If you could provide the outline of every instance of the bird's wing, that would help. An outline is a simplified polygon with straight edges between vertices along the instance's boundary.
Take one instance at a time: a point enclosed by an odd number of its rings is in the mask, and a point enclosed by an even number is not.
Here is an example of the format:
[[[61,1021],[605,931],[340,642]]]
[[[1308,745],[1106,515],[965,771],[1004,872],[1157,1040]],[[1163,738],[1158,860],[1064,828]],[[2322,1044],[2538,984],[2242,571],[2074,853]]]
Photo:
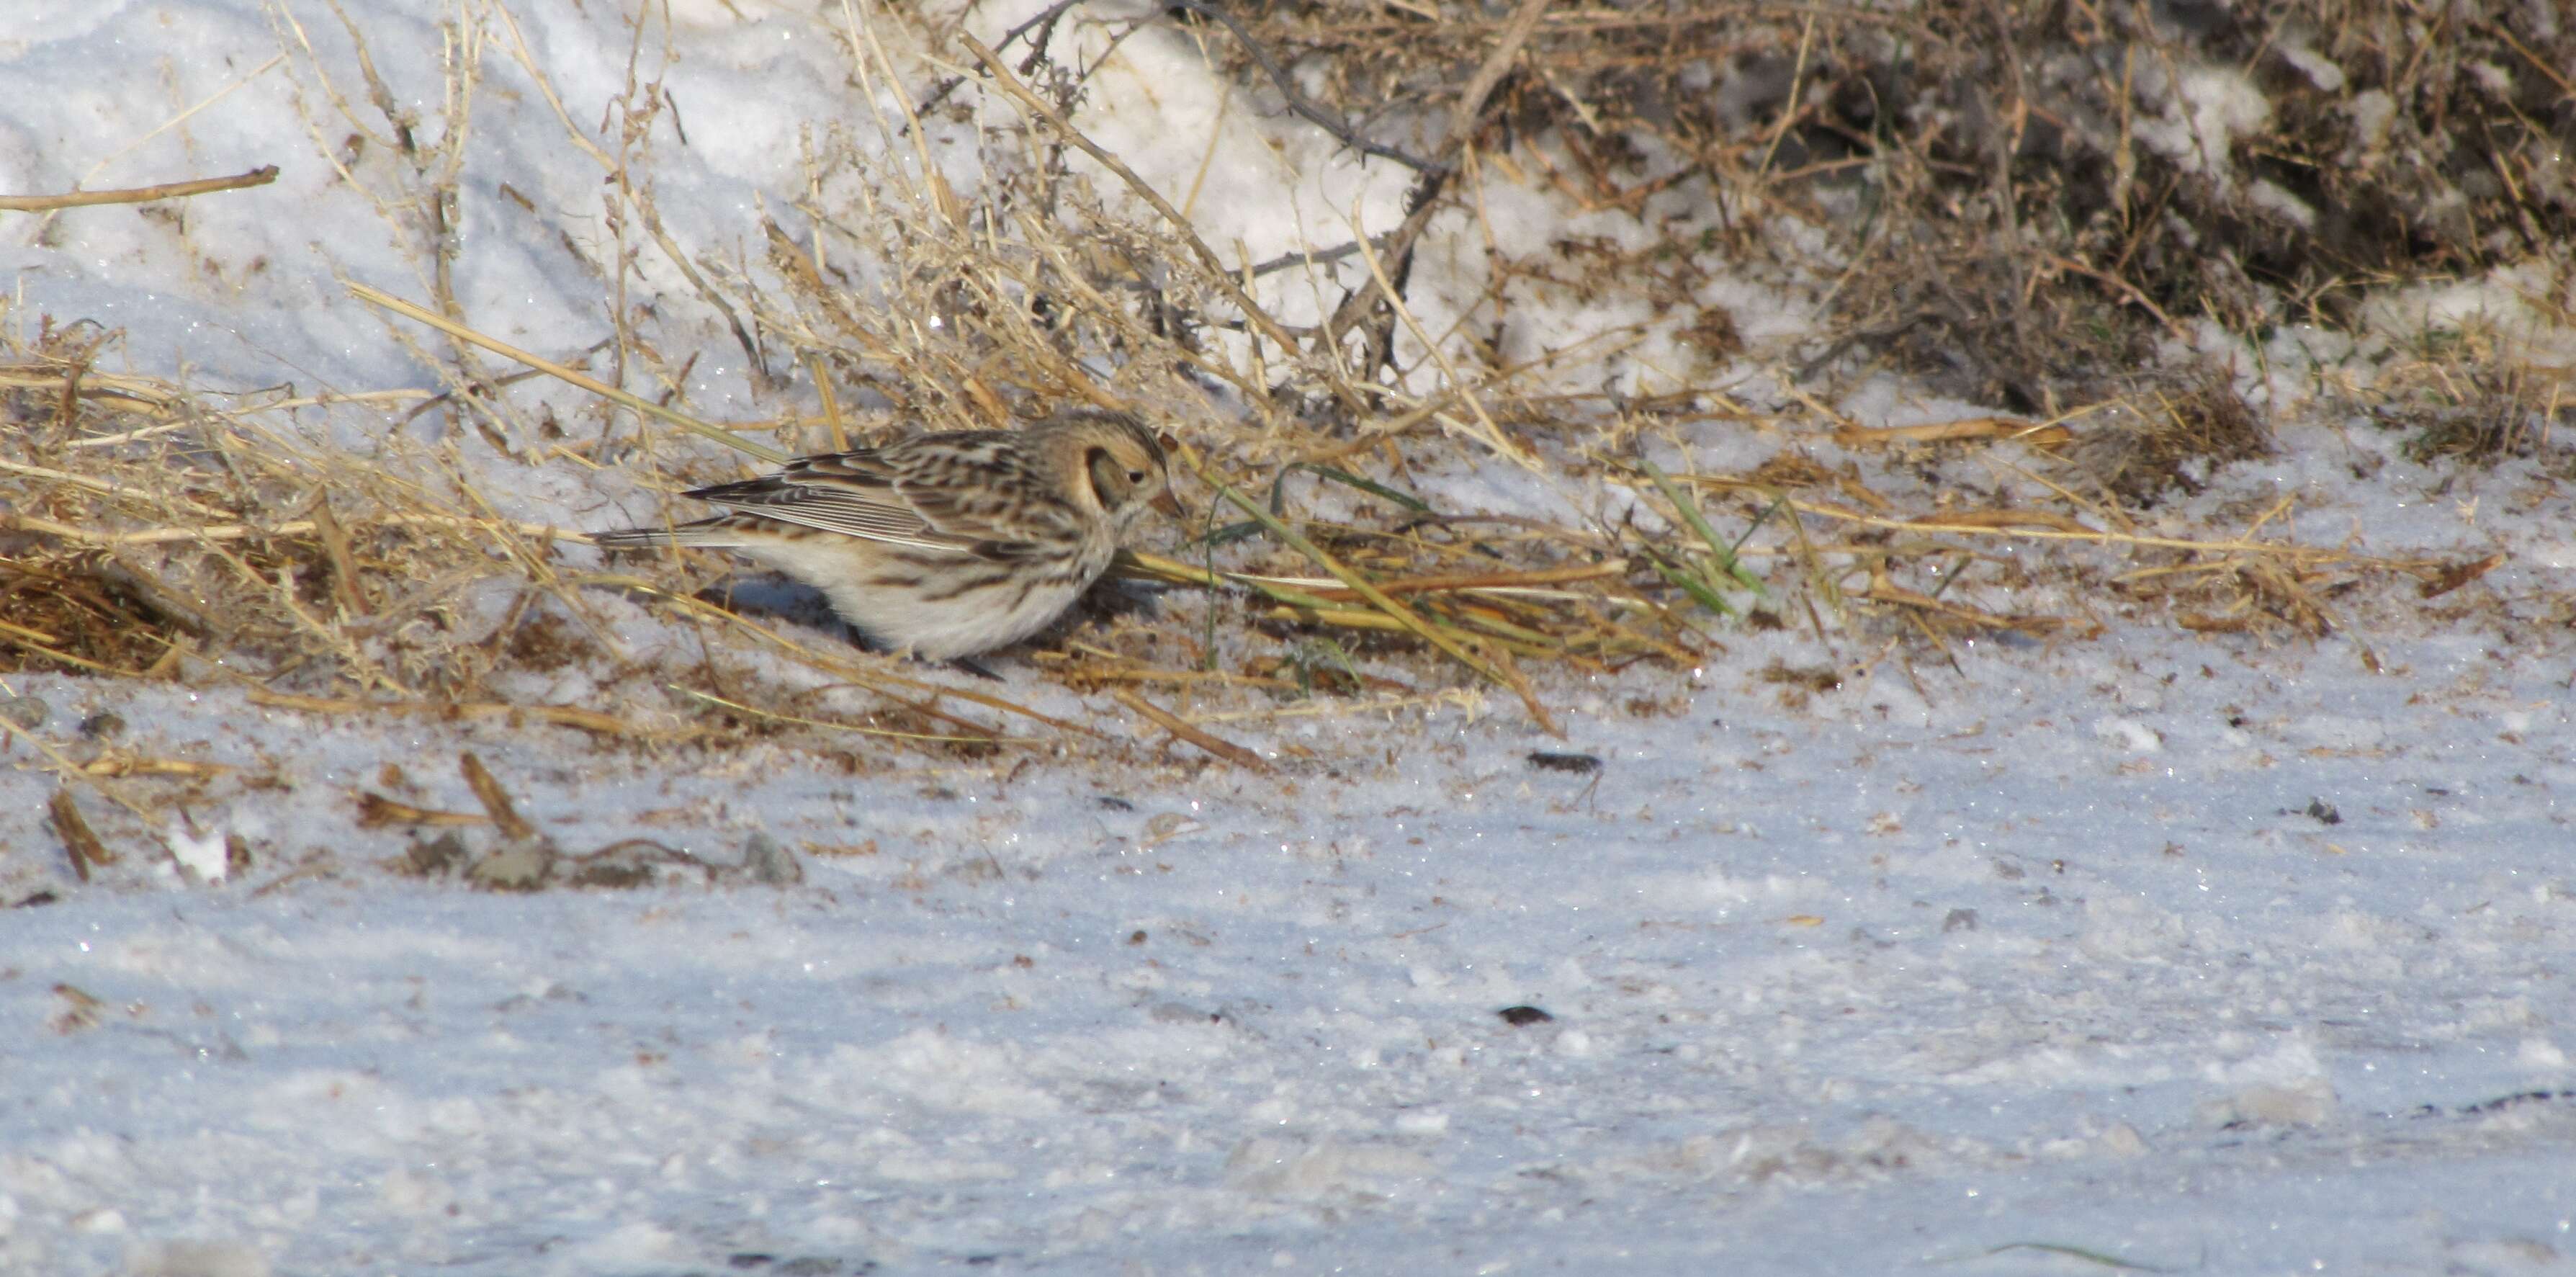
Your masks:
[[[741,513],[809,528],[926,550],[991,559],[1019,557],[1035,550],[1026,509],[1016,509],[996,493],[1030,487],[1017,451],[957,447],[957,437],[928,436],[888,449],[864,449],[797,459],[775,475],[695,490],[686,495]],[[917,446],[932,440],[950,444],[948,448],[928,449]]]

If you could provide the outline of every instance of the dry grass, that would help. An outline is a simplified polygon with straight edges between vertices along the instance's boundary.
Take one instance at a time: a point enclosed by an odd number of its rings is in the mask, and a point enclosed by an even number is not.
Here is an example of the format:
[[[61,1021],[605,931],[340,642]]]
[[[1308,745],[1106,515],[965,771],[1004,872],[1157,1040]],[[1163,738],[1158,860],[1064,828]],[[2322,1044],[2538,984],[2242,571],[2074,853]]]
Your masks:
[[[1522,6],[1510,20],[1279,5],[1249,25],[1286,60],[1320,66],[1339,101],[1395,103],[1380,119],[1426,160],[1422,208],[1441,207],[1457,164],[1519,174],[1589,207],[1628,211],[1693,182],[1740,193],[1737,235],[1586,268],[1679,296],[1721,268],[1758,270],[1759,220],[1787,215],[1838,229],[1850,254],[1819,378],[1890,358],[2033,414],[1872,435],[1813,398],[1768,412],[1708,393],[1571,400],[1433,338],[1405,303],[1411,236],[1355,247],[1369,279],[1333,323],[1294,329],[1258,308],[1220,254],[1069,155],[1109,157],[1068,123],[1082,84],[1053,70],[1021,83],[1014,49],[981,61],[1024,122],[986,138],[991,185],[970,204],[927,173],[909,114],[867,120],[895,171],[847,136],[822,134],[761,262],[694,260],[673,245],[654,200],[657,85],[641,72],[626,94],[634,124],[604,147],[562,113],[619,202],[614,334],[598,347],[534,353],[645,395],[588,421],[529,420],[448,286],[460,155],[415,145],[425,130],[377,84],[316,104],[404,162],[345,172],[418,253],[432,328],[398,327],[449,380],[444,395],[229,399],[98,369],[115,336],[82,327],[0,332],[0,425],[23,444],[0,462],[0,669],[251,685],[262,704],[318,714],[522,718],[660,746],[761,736],[968,755],[1138,739],[1258,767],[1223,731],[1288,716],[1476,703],[1475,687],[1503,692],[1546,727],[1552,672],[1701,664],[1735,625],[1801,627],[1838,646],[1939,653],[1958,635],[2004,630],[2068,642],[2140,614],[2199,631],[2313,637],[2336,625],[2336,598],[2374,581],[2456,590],[2495,565],[2394,561],[2282,540],[2278,509],[2204,539],[2140,534],[2133,513],[2271,442],[2225,379],[2201,368],[2109,381],[2190,318],[2241,330],[2335,311],[2353,280],[2469,268],[2548,247],[2568,212],[2532,148],[2569,130],[2567,97],[2482,96],[2465,72],[2369,56],[2390,12],[2348,3],[2328,49],[2352,72],[2342,99],[2291,87],[2261,168],[2322,206],[2362,197],[2412,235],[2254,219],[2167,159],[2102,141],[2150,70],[2227,57],[2277,81],[2283,26],[2174,34],[2117,11],[1935,5],[1898,14],[1717,5],[1635,12]],[[1181,424],[1212,512],[1187,551],[1130,565],[1170,588],[1160,607],[1092,621],[1029,660],[1051,682],[1113,692],[1123,725],[1059,718],[975,684],[724,608],[703,592],[729,565],[676,559],[595,569],[558,548],[574,534],[502,518],[476,482],[477,466],[624,467],[672,488],[733,473],[731,460],[675,442],[687,373],[626,302],[635,253],[675,266],[787,409],[772,421],[720,423],[779,453],[850,445],[897,425],[996,426],[1070,400],[1131,406]],[[2563,383],[2496,352],[2487,360],[2427,360],[2405,389],[2465,415],[2457,429],[2422,428],[2428,454],[2528,450],[2565,414]],[[1438,506],[1413,480],[1466,462],[1520,466],[1604,513],[1564,525]],[[476,462],[400,440],[365,458],[314,444],[296,415],[443,413]],[[1770,461],[1736,472],[1657,472],[1638,448],[1714,418],[1782,440]],[[496,676],[572,664],[629,687],[677,687],[649,713],[525,703]],[[703,638],[683,667],[643,665],[600,618],[613,595],[643,598]],[[2360,167],[2330,163],[2335,103],[2369,90],[2399,94],[2391,151]],[[2486,137],[2494,189],[2387,186],[2411,147]],[[2052,495],[1993,506],[1935,496],[1909,470],[1982,461]],[[495,25],[452,62],[445,112],[469,112],[489,57],[545,78],[498,7]],[[849,713],[806,713],[754,672],[781,666],[864,699]],[[1713,361],[1741,352],[1734,324],[1710,309],[1680,325]],[[873,32],[844,31],[863,85],[893,74]],[[2077,68],[2045,80],[2004,73],[1993,14],[2029,64]],[[2477,22],[2450,34],[2505,58],[2517,28]],[[1832,438],[1882,468],[1819,463],[1797,439]],[[1568,334],[1564,361],[1607,360],[1614,334]],[[1498,261],[1500,277],[1545,275],[1554,263]],[[2476,115],[2421,138],[2440,108]],[[1250,404],[1220,428],[1211,399]]]
[[[0,405],[20,446],[0,467],[13,489],[0,523],[0,615],[11,628],[0,661],[8,669],[57,668],[118,677],[199,677],[215,671],[188,658],[224,658],[223,673],[264,682],[330,681],[404,696],[453,695],[469,689],[493,661],[470,659],[454,640],[457,588],[490,575],[496,561],[528,552],[519,530],[474,509],[459,476],[407,475],[308,443],[278,428],[298,405],[272,398],[228,401],[146,378],[98,376],[89,370],[110,338],[48,331],[28,347],[0,350]]]
[[[1569,4],[1550,9],[1478,139],[1591,208],[1635,209],[1657,191],[1699,189],[1737,209],[1732,257],[1784,251],[1767,229],[1783,218],[1832,230],[1846,275],[1833,296],[1846,329],[1826,339],[1889,352],[1966,397],[2049,416],[2098,396],[2098,369],[2141,365],[2155,340],[2202,318],[2249,339],[2286,323],[2346,324],[2369,293],[2397,280],[2465,277],[2538,257],[2565,271],[2576,202],[2564,159],[2576,136],[2576,29],[2537,6],[2424,6],[2405,0],[2302,0],[2276,5],[2064,5],[2025,0],[1777,6],[1736,0],[1684,0],[1643,10]],[[1477,6],[1429,0],[1369,11],[1305,0],[1279,0],[1238,13],[1256,45],[1320,86],[1327,106],[1366,113],[1393,137],[1452,104],[1456,75],[1500,24]],[[2192,111],[2238,83],[2270,104],[2259,120]],[[1210,27],[1210,48],[1250,74],[1255,48]]]

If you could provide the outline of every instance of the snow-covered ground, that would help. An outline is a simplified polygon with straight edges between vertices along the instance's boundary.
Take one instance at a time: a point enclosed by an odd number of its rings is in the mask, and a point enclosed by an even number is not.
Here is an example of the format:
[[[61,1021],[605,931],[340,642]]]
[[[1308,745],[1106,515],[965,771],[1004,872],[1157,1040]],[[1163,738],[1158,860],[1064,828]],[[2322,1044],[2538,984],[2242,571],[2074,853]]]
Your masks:
[[[2113,615],[2102,637],[1904,652],[1867,633],[1742,632],[1696,673],[1642,665],[1614,679],[1534,671],[1567,736],[1541,735],[1507,696],[1376,715],[1283,715],[1210,725],[1278,763],[1268,775],[1208,766],[1006,656],[1007,695],[1113,735],[1106,745],[972,762],[894,749],[841,760],[774,741],[726,758],[527,724],[311,716],[252,704],[240,688],[11,676],[52,742],[113,711],[132,753],[228,766],[160,835],[203,875],[129,856],[81,886],[42,815],[58,781],[23,739],[1,751],[0,989],[0,1271],[36,1274],[1135,1272],[2214,1272],[2526,1273],[2576,1270],[2576,807],[2565,586],[2576,508],[2539,462],[2442,479],[2371,428],[2306,424],[2284,411],[2281,458],[2236,466],[2166,519],[2179,532],[2293,495],[2302,540],[2510,561],[2441,606],[2361,603],[2326,640],[2278,645]],[[0,192],[124,186],[280,164],[276,186],[189,201],[181,218],[118,207],[0,221],[12,324],[85,317],[122,328],[129,367],[227,388],[298,380],[352,391],[435,385],[333,273],[418,295],[404,246],[320,157],[341,144],[302,39],[335,78],[356,74],[326,5],[40,3],[0,12]],[[546,215],[514,227],[500,198],[472,206],[456,292],[486,332],[556,351],[598,339],[602,301],[550,235],[581,233],[602,174],[507,62],[496,8],[346,0],[394,92],[436,107],[441,18],[490,39],[473,190],[510,189]],[[755,216],[799,183],[797,134],[856,113],[840,19],[747,3],[674,5],[687,54],[667,75],[690,141],[664,154],[662,215],[702,249],[759,242]],[[1212,129],[1242,132],[1207,178],[1205,239],[1259,256],[1391,209],[1403,186],[1224,96],[1186,47],[1149,32],[1124,45],[1085,122],[1159,181],[1188,185]],[[476,811],[455,760],[471,750],[562,850],[735,865],[758,833],[797,855],[801,883],[682,866],[643,888],[494,892],[396,872],[415,836],[359,822],[358,796]],[[575,121],[593,124],[622,84],[632,35],[610,5],[510,6]],[[512,517],[603,527],[606,476],[492,466]],[[695,408],[720,418],[745,390],[712,321]],[[1946,412],[1885,383],[1843,409],[1874,426]],[[1438,480],[1499,510],[1532,488],[1502,466]],[[645,643],[682,641],[625,600],[602,600]],[[1826,691],[1767,680],[1776,667],[1841,674]],[[1596,772],[1539,765],[1538,750],[1597,757]],[[229,836],[252,860],[213,882]],[[977,11],[988,41],[1024,10]]]

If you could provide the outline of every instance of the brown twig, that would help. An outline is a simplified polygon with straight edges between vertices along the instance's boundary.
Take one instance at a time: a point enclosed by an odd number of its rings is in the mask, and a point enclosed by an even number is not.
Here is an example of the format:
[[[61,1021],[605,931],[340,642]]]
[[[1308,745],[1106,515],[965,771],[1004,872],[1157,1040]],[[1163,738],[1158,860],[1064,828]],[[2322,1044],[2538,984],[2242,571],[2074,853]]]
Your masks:
[[[302,696],[254,688],[245,693],[253,704],[310,713],[335,714],[378,712],[455,719],[503,718],[520,715],[597,734],[636,737],[655,737],[688,734],[684,731],[647,729],[596,711],[557,706],[467,702],[379,701]]]
[[[1570,584],[1622,576],[1630,569],[1622,562],[1511,572],[1457,573],[1401,578],[1375,582],[1377,589],[1388,595],[1482,591]],[[1345,588],[1317,586],[1309,591],[1319,598],[1339,602],[1360,597],[1356,592]]]
[[[1459,638],[1428,622],[1410,608],[1392,598],[1261,506],[1226,484],[1200,462],[1195,453],[1185,450],[1182,457],[1217,494],[1261,524],[1269,533],[1320,566],[1403,627],[1453,657],[1469,669],[1516,693],[1541,729],[1559,737],[1563,733],[1527,682],[1515,669],[1472,653]]]
[[[1237,19],[1220,9],[1190,0],[1168,0],[1168,8],[1186,10],[1217,22],[1231,32],[1244,47],[1248,56],[1268,75],[1291,112],[1309,121],[1358,153],[1387,159],[1419,172],[1433,167],[1435,162],[1417,157],[1399,148],[1377,143],[1359,134],[1355,127],[1302,92],[1289,75]]]
[[[31,532],[99,546],[124,546],[190,542],[224,542],[262,536],[289,537],[319,534],[315,520],[289,520],[272,526],[226,523],[197,526],[174,526],[107,532],[28,515],[0,513],[0,530]],[[541,524],[489,520],[464,516],[416,514],[379,516],[370,522],[380,527],[414,527],[459,529],[497,526],[521,536],[545,540],[588,541],[588,534]]]
[[[1438,196],[1453,172],[1451,162],[1471,138],[1486,101],[1536,27],[1550,0],[1520,0],[1496,42],[1454,106],[1440,150],[1408,198],[1408,217],[1388,238],[1383,255],[1390,264],[1385,274],[1400,282],[1409,275],[1412,248],[1438,207]],[[1325,327],[1325,341],[1330,344],[1355,327],[1383,298],[1389,281],[1374,274],[1337,308]]]
[[[418,807],[362,790],[357,797],[358,808],[357,823],[360,828],[369,829],[395,824],[435,826],[481,826],[493,823],[489,814],[442,811]]]
[[[76,876],[83,884],[91,880],[90,865],[110,865],[117,859],[91,829],[79,811],[67,785],[57,789],[49,802],[49,819],[62,841]]]
[[[269,165],[234,176],[157,184],[145,187],[33,196],[0,196],[0,211],[41,212],[73,207],[141,203],[266,185],[275,181],[279,174],[278,166]]]
[[[360,584],[360,578],[351,544],[345,530],[331,510],[327,497],[317,496],[312,511],[314,530],[331,567],[331,588],[334,598],[350,618],[369,616],[371,611]]]
[[[536,828],[518,814],[508,794],[471,751],[460,753],[460,768],[467,783],[502,835],[514,841],[529,839],[536,834]]]
[[[672,683],[667,690],[728,711],[778,723],[920,742],[991,746],[1043,746],[1046,741],[1028,738],[1002,736],[988,729],[949,716],[948,721],[964,723],[978,735],[946,735],[895,730],[789,714],[765,709]],[[915,712],[929,714],[936,713],[928,707],[879,691],[895,703]]]
[[[884,697],[908,710],[955,724],[971,733],[993,733],[992,728],[937,708],[938,698],[951,697],[1019,716],[1060,731],[1097,738],[1102,734],[1086,726],[1044,714],[1020,703],[966,688],[907,677],[885,669],[864,667],[797,642],[746,617],[691,597],[669,594],[641,580],[603,576],[590,578],[591,583],[616,584],[648,592],[698,617],[720,622],[788,653],[810,668],[839,676]],[[929,694],[930,700],[913,700],[890,689]]]
[[[1119,702],[1181,739],[1233,764],[1257,771],[1272,771],[1270,764],[1249,750],[1216,737],[1156,706],[1131,689],[1119,688],[1111,693]]]
[[[159,820],[155,815],[90,774],[58,747],[32,731],[13,727],[4,720],[0,720],[0,745],[11,739],[23,740],[46,758],[59,775],[79,779],[88,784],[102,797],[131,813],[150,830]]]
[[[157,776],[183,776],[193,778],[209,778],[239,770],[231,765],[182,759],[151,758],[109,753],[81,765],[80,774],[93,777]]]
[[[2118,293],[2124,300],[2143,309],[2178,340],[2189,341],[2194,337],[2192,331],[2178,322],[2141,289],[2116,273],[2096,268],[2058,254],[2046,254],[2041,257],[2042,264],[2054,269],[2090,278]]]
[[[1297,341],[1245,292],[1236,279],[1197,234],[1192,224],[1147,182],[1122,161],[1076,129],[1062,113],[1025,87],[992,50],[970,35],[960,34],[959,39],[1009,96],[1053,127],[1060,136],[1118,175],[1128,187],[1156,211],[1179,236],[1212,281],[1221,288],[1249,322],[1283,350],[1296,350]]]
[[[439,330],[449,336],[509,358],[641,414],[673,424],[774,465],[787,461],[787,454],[714,425],[611,386],[572,369],[494,339],[419,306],[352,280],[342,279],[343,286],[356,298]]]
[[[1033,61],[1043,55],[1057,22],[1070,10],[1080,4],[1082,0],[1056,0],[1053,4],[1005,32],[994,44],[996,51],[1008,48],[1033,29],[1039,29],[1039,35],[1031,44],[1029,59],[1023,62],[1024,69],[1033,70]],[[944,78],[912,111],[913,119],[929,113],[966,81],[966,75],[952,75]]]
[[[1869,428],[1845,425],[1834,432],[1835,444],[1847,448],[1885,447],[1953,441],[1984,440],[2021,441],[2044,447],[2059,446],[2073,439],[2072,432],[2060,425],[1989,416],[1884,428]]]

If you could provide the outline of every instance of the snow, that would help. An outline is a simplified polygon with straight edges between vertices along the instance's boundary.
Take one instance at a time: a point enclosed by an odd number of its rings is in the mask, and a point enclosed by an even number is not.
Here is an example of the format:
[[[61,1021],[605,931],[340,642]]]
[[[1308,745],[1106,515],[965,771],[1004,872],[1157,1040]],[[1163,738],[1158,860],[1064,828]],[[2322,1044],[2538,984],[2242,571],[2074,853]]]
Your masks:
[[[2544,1273],[2576,1268],[2576,917],[2567,629],[2542,622],[2569,561],[2570,499],[2535,461],[2453,478],[2405,459],[2391,436],[2295,416],[2306,367],[2358,356],[2316,334],[2266,348],[2279,455],[2230,467],[2158,535],[2224,529],[2292,495],[2279,525],[2312,544],[2511,560],[2484,579],[2516,624],[2355,603],[2328,638],[2278,644],[2114,614],[2094,641],[1972,641],[1915,661],[1866,636],[1743,630],[1697,672],[1535,673],[1567,739],[1537,733],[1510,698],[1458,690],[1419,710],[1227,722],[1277,773],[1207,768],[1145,736],[975,760],[895,749],[858,758],[762,739],[727,757],[525,723],[316,716],[257,705],[240,688],[11,676],[55,742],[113,710],[134,753],[231,767],[158,831],[177,863],[76,788],[126,856],[77,884],[43,813],[58,781],[23,741],[0,749],[0,950],[0,1271],[51,1274],[1129,1272],[2092,1273],[2105,1257],[2166,1270]],[[129,364],[218,386],[435,387],[335,273],[417,292],[393,231],[321,162],[304,121],[330,118],[312,54],[248,0],[0,11],[15,94],[0,104],[0,185],[35,192],[282,165],[274,188],[192,202],[184,228],[123,208],[0,221],[11,322],[87,317],[125,328]],[[745,3],[674,6],[684,51],[668,74],[691,144],[666,153],[662,216],[693,249],[726,257],[799,192],[798,137],[866,117],[833,17]],[[1215,154],[1197,212],[1206,241],[1257,257],[1393,219],[1402,183],[1217,85],[1179,43],[1150,32],[1124,44],[1086,122],[1175,193]],[[558,350],[597,339],[605,302],[561,238],[607,253],[595,163],[576,153],[478,4],[485,75],[459,294],[485,329]],[[457,755],[471,751],[561,852],[689,856],[649,886],[492,891],[395,868],[430,838],[355,820],[360,795],[474,812]],[[610,5],[511,8],[580,126],[614,113],[632,36]],[[495,469],[486,478],[514,516],[605,527],[651,505],[613,475]],[[438,20],[390,0],[343,0],[404,100],[437,106]],[[2260,107],[2249,84],[2196,68],[2160,127],[2215,162]],[[1499,462],[1432,477],[1447,502],[1556,517],[1597,500]],[[1873,427],[1986,413],[1882,378],[1837,407]],[[674,324],[703,326],[702,412],[750,402],[728,338],[673,289]],[[1786,336],[1811,303],[1738,280],[1716,291],[1755,342]],[[1009,696],[1114,733],[1110,710],[1003,657]],[[1478,296],[1476,230],[1425,254],[1421,298]],[[2496,281],[2390,303],[2445,323],[2512,295]],[[1518,302],[1575,330],[1660,317],[1570,297]],[[1758,461],[1747,431],[1704,424],[1654,447]],[[1532,244],[1572,210],[1487,175]],[[355,74],[337,18],[293,5],[336,82]],[[565,705],[628,685],[579,667],[520,690]],[[626,602],[601,602],[637,650],[689,640]],[[1776,666],[1841,676],[1821,692],[1764,680]],[[1534,750],[1593,755],[1597,773],[1536,766]],[[973,15],[988,42],[1029,7]]]
[[[2162,104],[2158,116],[2137,118],[2130,130],[2138,140],[2173,160],[2182,171],[2205,175],[2223,188],[2234,180],[2231,150],[2235,138],[2256,131],[2270,118],[2271,104],[2249,75],[2237,68],[2195,63],[2171,74],[2161,67],[2150,67],[2142,76],[2144,93]]]

